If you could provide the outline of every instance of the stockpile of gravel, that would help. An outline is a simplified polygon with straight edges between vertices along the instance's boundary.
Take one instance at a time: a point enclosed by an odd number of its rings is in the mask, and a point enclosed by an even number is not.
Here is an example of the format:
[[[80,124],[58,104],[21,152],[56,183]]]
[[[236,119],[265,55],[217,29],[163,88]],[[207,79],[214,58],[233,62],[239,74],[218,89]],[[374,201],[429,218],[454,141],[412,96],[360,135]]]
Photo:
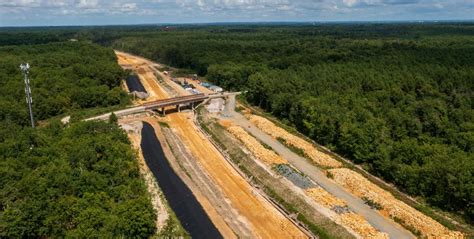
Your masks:
[[[275,171],[279,174],[285,177],[294,184],[299,187],[303,189],[307,189],[311,188],[316,187],[316,185],[306,177],[302,175],[293,168],[286,164],[279,164],[274,166]]]

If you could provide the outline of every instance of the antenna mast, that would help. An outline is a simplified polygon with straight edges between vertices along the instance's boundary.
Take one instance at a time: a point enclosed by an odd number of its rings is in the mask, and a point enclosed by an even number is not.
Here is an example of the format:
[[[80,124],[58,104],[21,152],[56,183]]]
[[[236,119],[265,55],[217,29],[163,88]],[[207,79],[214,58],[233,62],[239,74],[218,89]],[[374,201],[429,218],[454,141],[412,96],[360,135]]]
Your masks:
[[[30,67],[28,63],[24,64],[21,64],[20,67],[21,71],[22,71],[24,76],[25,86],[26,99],[29,109],[29,111],[31,123],[32,128],[35,128],[34,119],[32,109],[32,101],[30,83],[29,85],[30,81],[28,76],[29,74],[29,69]]]

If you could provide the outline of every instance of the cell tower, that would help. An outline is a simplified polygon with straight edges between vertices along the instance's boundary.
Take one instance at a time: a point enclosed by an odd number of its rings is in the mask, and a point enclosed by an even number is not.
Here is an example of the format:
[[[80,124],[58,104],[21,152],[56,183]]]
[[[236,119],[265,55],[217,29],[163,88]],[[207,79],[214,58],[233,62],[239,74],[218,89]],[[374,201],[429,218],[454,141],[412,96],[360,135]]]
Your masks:
[[[29,109],[30,118],[31,122],[32,128],[35,128],[34,119],[32,109],[32,99],[31,94],[30,81],[28,76],[29,74],[29,69],[30,67],[28,63],[24,64],[21,64],[20,67],[21,71],[23,72],[25,84],[26,101],[28,105]]]

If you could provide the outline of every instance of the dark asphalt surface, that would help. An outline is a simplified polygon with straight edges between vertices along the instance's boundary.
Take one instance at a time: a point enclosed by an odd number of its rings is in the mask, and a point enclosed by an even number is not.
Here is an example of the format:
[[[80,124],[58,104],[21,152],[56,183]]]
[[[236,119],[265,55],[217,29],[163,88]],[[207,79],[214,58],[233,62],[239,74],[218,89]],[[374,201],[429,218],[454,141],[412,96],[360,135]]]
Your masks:
[[[191,191],[173,170],[165,156],[160,143],[156,136],[153,127],[149,124],[143,121],[142,137],[141,146],[144,158],[148,166],[154,175],[170,206],[177,216],[184,228],[188,231],[192,238],[223,238]]]
[[[129,90],[129,92],[133,92],[134,91],[147,93],[147,92],[142,84],[139,79],[138,76],[134,75],[131,75],[127,77],[126,82],[127,86]]]

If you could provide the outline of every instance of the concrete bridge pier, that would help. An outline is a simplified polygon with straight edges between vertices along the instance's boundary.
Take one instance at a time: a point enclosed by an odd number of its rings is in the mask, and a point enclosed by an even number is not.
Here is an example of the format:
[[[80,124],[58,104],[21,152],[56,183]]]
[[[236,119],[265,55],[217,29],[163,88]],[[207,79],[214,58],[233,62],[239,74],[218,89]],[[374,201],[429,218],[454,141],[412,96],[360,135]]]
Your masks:
[[[180,108],[181,108],[179,104],[177,106],[176,104],[176,109],[179,113],[180,112]]]
[[[166,116],[166,112],[165,107],[162,107],[161,110],[162,116]]]

